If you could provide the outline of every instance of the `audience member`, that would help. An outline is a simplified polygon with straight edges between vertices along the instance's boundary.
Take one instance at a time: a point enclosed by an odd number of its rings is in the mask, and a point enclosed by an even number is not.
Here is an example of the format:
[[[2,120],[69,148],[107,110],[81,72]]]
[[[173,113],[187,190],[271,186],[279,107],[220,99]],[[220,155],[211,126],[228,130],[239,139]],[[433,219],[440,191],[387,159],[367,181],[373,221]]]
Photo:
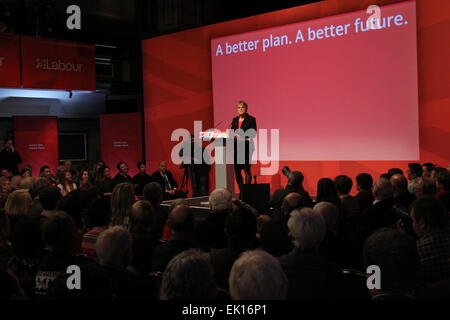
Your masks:
[[[95,177],[94,185],[99,189],[102,194],[106,196],[110,196],[113,190],[114,186],[114,181],[111,177],[109,166],[103,165],[98,170]]]
[[[77,181],[78,179],[78,173],[73,167],[72,161],[68,160],[64,161],[63,165],[58,168],[57,172],[57,176],[60,181],[64,179],[65,177],[65,172],[69,171],[71,173],[71,177],[73,181]]]
[[[440,200],[444,205],[448,213],[449,211],[450,213],[450,171],[443,171],[437,175],[436,181],[436,185],[438,192],[435,197]]]
[[[419,238],[417,241],[417,245],[419,257],[420,276],[423,281],[434,282],[445,279],[450,277],[450,235],[448,221],[449,217],[442,202],[432,197],[426,197],[415,200],[412,206],[412,226],[414,231]]]
[[[30,191],[33,189],[35,181],[35,179],[31,177],[27,177],[25,178],[21,178],[20,183],[19,181],[18,188],[20,189],[24,189]]]
[[[47,188],[43,188],[39,195],[39,200],[43,209],[41,213],[42,215],[47,216],[51,216],[55,214],[62,196],[59,188],[55,187],[45,187]]]
[[[83,169],[80,171],[79,184],[79,188],[82,189],[89,189],[92,185],[91,180],[92,180],[88,169]]]
[[[114,182],[116,186],[117,185],[121,183],[128,183],[133,184],[133,180],[131,176],[128,173],[129,169],[128,164],[124,163],[126,162],[120,161],[116,166],[118,172],[114,178]]]
[[[206,256],[197,250],[191,249],[177,254],[170,262],[167,266],[162,278],[160,293],[160,300],[215,300],[217,291],[212,272],[211,265]]]
[[[269,254],[261,250],[245,251],[234,263],[230,273],[229,282],[229,289],[231,297],[235,300],[285,300],[287,294],[288,282],[283,270],[278,260]]]
[[[147,184],[144,188],[143,193],[143,198],[148,201],[152,204],[154,209],[153,224],[153,234],[156,239],[160,239],[163,234],[163,230],[167,220],[168,214],[166,210],[161,206],[162,198],[163,200],[162,190],[159,184],[155,182],[152,182]]]
[[[429,179],[431,178],[431,173],[433,170],[435,166],[434,164],[427,162],[422,165],[423,170],[422,177]]]
[[[339,228],[341,234],[351,234],[356,231],[356,227],[359,222],[361,215],[361,210],[359,205],[359,201],[354,197],[350,195],[353,184],[352,180],[347,176],[343,175],[339,175],[334,179],[334,183],[336,187],[336,190],[341,201],[341,213],[339,217]]]
[[[40,177],[42,177],[48,179],[52,187],[57,185],[56,180],[56,178],[52,175],[50,167],[47,165],[45,165],[40,168]]]
[[[81,252],[86,255],[92,257],[97,258],[96,249],[96,244],[98,237],[100,233],[106,230],[110,222],[111,216],[111,209],[109,203],[104,199],[95,199],[89,204],[87,214],[89,218],[89,221],[92,227],[91,230],[84,234],[82,239]]]
[[[9,179],[6,177],[2,176],[1,178],[0,176],[0,208],[3,208],[11,191],[11,188]]]
[[[16,190],[11,193],[8,198],[5,205],[5,211],[9,218],[10,227],[13,231],[15,223],[23,216],[29,214],[30,207],[32,202],[32,198],[27,190]]]
[[[40,202],[40,198],[39,196],[40,194],[45,188],[50,187],[50,183],[48,179],[41,177],[35,180],[33,188],[29,191],[33,199],[30,209],[30,214],[40,214],[43,210],[43,208]]]
[[[365,242],[363,252],[364,264],[366,268],[374,265],[378,267],[380,272],[380,289],[368,289],[369,293],[373,300],[411,300],[413,295],[413,290],[418,279],[418,256],[415,242],[412,238],[405,234],[396,230],[387,228],[381,228],[374,232]]]
[[[406,177],[403,175],[398,174],[394,174],[390,179],[392,185],[393,191],[393,196],[394,204],[398,207],[405,211],[410,212],[410,207],[412,203],[416,198],[416,196],[408,191],[408,183]]]
[[[73,180],[71,171],[69,170],[65,170],[61,172],[60,184],[56,186],[61,190],[62,196],[64,196],[78,188],[77,187],[77,186]]]
[[[416,179],[421,177],[423,172],[423,170],[422,166],[418,163],[409,163],[408,166],[407,175],[408,179],[410,182],[408,185],[408,191],[413,194],[414,193],[413,188],[414,184]]]
[[[413,185],[413,193],[415,194],[416,198],[429,197],[434,197],[437,193],[435,180],[434,182],[433,180],[427,178],[419,177],[421,178],[416,178]]]
[[[170,200],[182,197],[184,196],[177,190],[178,186],[171,172],[167,170],[167,165],[165,161],[161,161],[159,165],[159,169],[152,174],[152,179],[160,185],[163,191],[163,200]]]
[[[317,188],[317,192],[316,203],[319,203],[323,201],[330,202],[337,206],[340,210],[341,206],[341,201],[337,193],[335,185],[333,181],[329,178],[322,178],[318,181]]]
[[[372,192],[373,180],[372,176],[370,174],[364,173],[360,173],[362,174],[357,175],[356,179],[358,194],[357,192],[356,199],[358,200],[360,208],[362,213],[364,212],[372,206],[374,200]]]
[[[145,163],[143,161],[139,161],[137,164],[138,172],[132,179],[132,183],[134,184],[135,188],[135,192],[137,196],[143,196],[143,190],[145,186],[149,183],[153,181],[153,180],[151,176],[147,174],[146,167]]]
[[[135,200],[134,186],[129,183],[120,183],[114,187],[111,197],[111,209],[112,213],[111,220],[111,226],[120,225],[128,229],[129,221],[129,211]]]
[[[306,208],[299,210],[297,209],[292,212],[288,224],[291,237],[293,238],[294,248],[291,252],[278,258],[288,280],[288,284],[287,299],[329,299],[338,299],[341,289],[342,270],[335,264],[322,257],[318,252],[320,245],[324,238],[326,233],[326,226],[322,217],[314,212],[312,208]]]
[[[13,175],[18,175],[19,173],[18,164],[22,163],[22,159],[19,154],[15,148],[12,140],[8,139],[5,143],[4,148],[0,153],[0,167],[3,167],[8,169],[12,174]]]

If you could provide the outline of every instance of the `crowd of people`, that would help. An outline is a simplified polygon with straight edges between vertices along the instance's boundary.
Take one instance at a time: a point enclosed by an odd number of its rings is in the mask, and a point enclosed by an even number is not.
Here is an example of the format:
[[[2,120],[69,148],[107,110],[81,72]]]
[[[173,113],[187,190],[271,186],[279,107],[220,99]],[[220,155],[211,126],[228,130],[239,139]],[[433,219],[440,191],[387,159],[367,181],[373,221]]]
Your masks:
[[[112,179],[108,165],[99,162],[92,171],[85,169],[75,170],[67,160],[53,175],[50,166],[42,166],[39,177],[34,177],[30,169],[24,169],[13,174],[7,167],[2,167],[0,182],[0,299],[30,299],[35,300],[81,299],[218,300],[366,299],[383,300],[437,299],[450,297],[450,170],[429,164],[410,163],[405,173],[400,168],[394,168],[378,177],[363,172],[353,179],[346,175],[319,179],[313,198],[303,187],[303,174],[299,171],[289,172],[286,187],[274,192],[268,212],[259,212],[224,189],[216,189],[209,196],[210,213],[204,218],[195,215],[184,198],[175,199],[166,207],[162,202],[166,195],[176,196],[176,183],[163,161],[155,174],[147,175],[144,162],[138,162],[139,174],[133,178],[128,175],[128,165],[123,162],[117,163],[118,174]],[[374,265],[381,269],[381,286],[367,289],[367,267]],[[69,266],[78,266],[81,271],[81,290],[68,289]],[[358,193],[354,196],[350,195],[354,182]]]

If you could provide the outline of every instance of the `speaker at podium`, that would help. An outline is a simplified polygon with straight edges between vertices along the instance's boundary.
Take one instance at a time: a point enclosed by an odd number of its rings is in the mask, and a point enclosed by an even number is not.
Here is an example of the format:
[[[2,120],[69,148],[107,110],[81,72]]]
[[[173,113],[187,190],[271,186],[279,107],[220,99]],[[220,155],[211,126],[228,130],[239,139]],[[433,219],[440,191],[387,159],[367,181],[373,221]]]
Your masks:
[[[270,184],[243,184],[241,192],[240,199],[249,204],[257,210],[260,214],[269,212],[270,192]]]

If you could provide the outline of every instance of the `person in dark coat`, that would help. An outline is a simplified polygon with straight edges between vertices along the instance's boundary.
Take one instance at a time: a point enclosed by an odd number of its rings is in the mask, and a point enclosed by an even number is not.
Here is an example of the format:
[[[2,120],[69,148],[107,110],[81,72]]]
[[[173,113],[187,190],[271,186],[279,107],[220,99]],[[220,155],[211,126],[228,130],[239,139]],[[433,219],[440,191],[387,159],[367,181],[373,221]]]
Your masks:
[[[12,174],[13,175],[19,175],[19,169],[18,164],[22,163],[22,159],[19,154],[15,149],[14,144],[13,146],[13,141],[9,139],[9,140],[6,141],[4,149],[0,152],[0,167],[2,167],[8,169]]]

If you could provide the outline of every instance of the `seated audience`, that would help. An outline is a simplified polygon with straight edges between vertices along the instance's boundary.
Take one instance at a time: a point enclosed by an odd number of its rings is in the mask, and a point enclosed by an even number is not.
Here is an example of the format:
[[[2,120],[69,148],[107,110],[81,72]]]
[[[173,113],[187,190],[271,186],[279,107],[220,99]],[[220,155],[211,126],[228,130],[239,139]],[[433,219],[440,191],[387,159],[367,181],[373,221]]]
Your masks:
[[[160,300],[214,300],[217,295],[216,285],[213,278],[211,265],[206,256],[197,250],[191,249],[177,254],[170,262],[167,266],[162,278],[160,293]]]
[[[450,213],[450,173],[449,171],[446,171],[439,173],[436,180],[436,185],[438,192],[435,197],[440,200],[444,205],[448,213],[449,211]]]
[[[90,172],[89,174],[89,170],[85,169],[83,169],[80,171],[79,184],[79,188],[82,189],[88,189],[92,186]]]
[[[33,199],[30,209],[30,214],[40,214],[43,210],[39,197],[40,194],[45,188],[50,187],[50,183],[48,179],[40,177],[41,178],[36,179],[34,182],[33,188],[29,191]]]
[[[59,180],[63,179],[66,171],[68,171],[70,172],[72,176],[72,180],[74,181],[78,180],[78,173],[73,167],[72,161],[68,160],[65,160],[62,166],[58,167],[57,174],[57,176]]]
[[[178,186],[171,172],[167,170],[167,165],[165,161],[161,161],[159,165],[159,169],[152,174],[152,179],[160,185],[163,191],[163,200],[170,200],[178,198],[185,197],[182,192],[177,190]]]
[[[111,214],[111,209],[109,203],[104,199],[95,199],[89,204],[87,213],[92,229],[86,233],[84,235],[82,239],[81,252],[86,255],[92,257],[97,258],[96,249],[96,242],[100,233],[106,230],[110,222]]]
[[[410,163],[409,162],[407,171],[406,171],[409,182],[410,181],[408,185],[408,191],[413,194],[414,193],[413,189],[414,183],[416,179],[421,177],[423,172],[423,170],[422,166],[418,163]]]
[[[139,275],[144,278],[151,270],[152,262],[152,255],[154,250],[158,243],[158,239],[153,236],[153,228],[154,210],[152,204],[146,200],[140,200],[134,203],[130,211],[130,230],[133,240],[133,256],[131,266],[134,267]]]
[[[318,181],[317,188],[317,192],[316,203],[319,203],[323,201],[330,202],[337,206],[340,210],[341,206],[341,201],[337,193],[335,185],[333,181],[329,178],[322,178]]]
[[[450,235],[448,222],[449,218],[444,206],[440,201],[432,197],[424,197],[416,200],[412,205],[412,226],[414,231],[419,238],[417,244],[419,259],[419,264],[420,276],[423,281],[434,282],[449,278],[450,276]]]
[[[275,191],[270,201],[270,206],[274,208],[274,215],[277,215],[280,211],[283,200],[288,194],[294,192],[300,194],[304,200],[305,206],[312,207],[312,200],[308,192],[304,190],[303,183],[304,178],[303,174],[299,171],[291,171],[288,176],[288,181],[286,187],[283,189],[279,189]]]
[[[318,252],[320,245],[324,238],[326,233],[326,226],[322,217],[314,212],[312,208],[306,208],[299,210],[297,209],[292,212],[288,222],[288,226],[294,245],[294,249],[289,253],[278,258],[288,280],[288,286],[287,299],[334,299],[339,298],[341,288],[342,272],[339,266],[322,257]]]
[[[366,210],[372,206],[374,200],[372,192],[373,180],[372,176],[370,174],[364,173],[360,173],[356,178],[357,188],[358,192],[356,196],[357,201],[358,200],[361,211],[361,212],[365,212]]]
[[[350,195],[353,184],[352,180],[347,176],[343,175],[339,175],[334,179],[334,183],[336,187],[336,190],[341,201],[341,214],[339,217],[339,227],[340,233],[345,235],[354,233],[356,229],[356,226],[360,219],[361,211],[358,200],[354,197]]]
[[[380,273],[380,288],[368,289],[369,294],[373,300],[411,300],[413,297],[413,291],[418,279],[418,255],[414,240],[407,235],[397,230],[386,228],[381,228],[376,231],[365,241],[363,255],[365,268],[373,265],[378,266]]]
[[[52,175],[50,167],[47,165],[45,165],[40,168],[40,177],[47,178],[52,186],[56,186],[57,185],[56,178]]]
[[[429,179],[431,178],[431,174],[435,166],[434,164],[427,162],[429,163],[424,163],[422,166],[423,170],[422,177]]]
[[[111,176],[109,167],[105,165],[104,165],[99,168],[97,173],[95,177],[94,184],[104,196],[110,196],[112,192],[115,185],[114,180]]]
[[[153,181],[153,180],[151,176],[147,174],[146,167],[145,163],[143,161],[139,161],[137,164],[138,172],[132,179],[132,183],[134,184],[135,188],[135,192],[137,196],[143,196],[143,190],[145,186],[149,183]]]
[[[225,223],[228,216],[232,209],[232,194],[226,189],[216,189],[210,194],[209,199],[210,212],[206,219],[197,224],[195,233],[197,241],[211,248],[219,249],[221,248],[225,248],[227,244],[227,240],[225,232]]]
[[[416,196],[408,191],[408,183],[406,177],[403,175],[398,174],[394,174],[390,179],[392,185],[394,198],[393,198],[395,206],[396,206],[407,212],[410,212],[410,207],[412,203],[416,198]]]
[[[283,270],[278,260],[269,254],[261,250],[245,251],[234,263],[230,273],[229,282],[229,289],[231,297],[235,300],[285,300],[287,294],[288,282]]]
[[[154,297],[154,299],[156,294],[145,282],[141,281],[137,275],[127,270],[127,268],[131,262],[132,254],[132,238],[129,232],[121,226],[114,226],[102,232],[97,239],[96,248],[99,264],[103,267],[104,273],[107,277],[111,286],[112,292],[116,300],[140,299]]]
[[[111,220],[111,226],[121,225],[126,229],[128,229],[129,223],[129,212],[131,207],[136,200],[134,191],[134,187],[129,183],[120,183],[114,187],[113,191],[111,195],[111,213],[112,211]]]
[[[64,196],[73,191],[77,189],[77,186],[73,180],[71,171],[69,170],[64,170],[61,174],[60,184],[56,186],[61,190],[62,196]]]
[[[143,198],[148,201],[152,204],[154,209],[153,224],[153,235],[156,239],[160,239],[162,236],[164,227],[166,223],[168,215],[167,211],[161,206],[162,198],[163,200],[162,190],[159,184],[155,182],[151,182],[144,187],[143,194]]]
[[[429,197],[434,197],[437,193],[435,181],[426,178],[420,177],[421,178],[416,178],[413,185],[413,193],[415,194],[416,198]]]
[[[5,211],[8,216],[11,230],[14,230],[14,226],[18,220],[23,216],[29,214],[30,209],[32,201],[31,196],[27,190],[16,190],[11,193],[8,198],[5,205]]]
[[[128,174],[129,168],[127,164],[124,162],[122,161],[118,163],[116,167],[118,171],[118,172],[114,178],[114,182],[116,185],[122,183],[128,183],[133,184],[133,180],[131,176]]]
[[[167,265],[174,256],[183,251],[196,247],[197,245],[194,238],[194,216],[188,205],[177,205],[170,213],[167,220],[167,223],[171,231],[169,240],[157,246],[153,252],[152,261],[152,271],[157,271],[164,272]]]

